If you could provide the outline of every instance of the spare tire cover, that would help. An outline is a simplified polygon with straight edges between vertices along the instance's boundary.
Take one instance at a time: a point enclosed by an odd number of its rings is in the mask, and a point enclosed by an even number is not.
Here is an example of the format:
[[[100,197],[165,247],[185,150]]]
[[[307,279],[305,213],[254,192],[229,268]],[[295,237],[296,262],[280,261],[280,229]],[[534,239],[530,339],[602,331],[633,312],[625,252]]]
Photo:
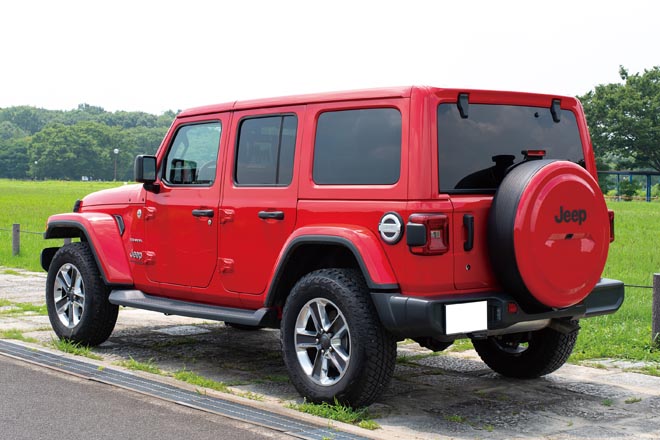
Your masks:
[[[572,162],[551,160],[535,160],[520,164],[509,172],[495,194],[489,216],[488,233],[488,243],[491,262],[496,275],[505,290],[513,294],[526,310],[531,311],[547,308],[563,308],[579,303],[590,293],[599,280],[606,262],[609,246],[609,218],[605,202],[597,182],[585,169]]]

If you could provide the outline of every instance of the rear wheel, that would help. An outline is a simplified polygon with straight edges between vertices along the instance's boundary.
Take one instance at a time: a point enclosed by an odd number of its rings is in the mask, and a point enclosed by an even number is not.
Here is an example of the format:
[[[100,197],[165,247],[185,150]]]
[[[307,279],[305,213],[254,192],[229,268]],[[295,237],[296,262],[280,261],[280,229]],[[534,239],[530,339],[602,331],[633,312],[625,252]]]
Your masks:
[[[61,248],[55,255],[50,265],[47,279],[46,294],[46,301],[50,322],[57,336],[61,339],[92,346],[100,344],[108,338],[114,328],[118,313],[118,306],[109,303],[108,298],[110,291],[101,278],[100,274],[92,253],[87,243],[72,243]]]
[[[504,376],[518,378],[536,378],[550,373],[561,367],[571,354],[577,339],[578,333],[577,329],[569,333],[562,333],[549,327],[541,330],[523,333],[490,337],[482,340],[472,340],[475,349],[483,361],[494,371]]]
[[[379,396],[389,383],[393,373],[396,356],[396,342],[392,335],[386,331],[380,322],[363,278],[358,271],[350,269],[322,269],[311,273],[301,278],[292,290],[284,308],[281,331],[281,340],[285,362],[292,382],[303,396],[313,402],[333,402],[336,398],[340,403],[358,407],[369,405]]]

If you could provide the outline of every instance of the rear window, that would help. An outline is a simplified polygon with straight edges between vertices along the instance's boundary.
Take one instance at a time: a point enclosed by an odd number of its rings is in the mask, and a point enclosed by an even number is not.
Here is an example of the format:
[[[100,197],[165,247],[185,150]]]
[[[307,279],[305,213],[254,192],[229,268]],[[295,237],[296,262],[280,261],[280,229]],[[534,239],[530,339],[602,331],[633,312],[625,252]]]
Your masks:
[[[399,180],[401,159],[402,123],[401,113],[395,108],[373,108],[367,109],[336,111],[322,113],[318,119],[314,151],[313,178],[316,184],[372,184],[376,185],[393,184]]]
[[[493,192],[500,184],[508,167],[524,160],[522,150],[545,150],[545,159],[557,159],[570,161],[584,166],[584,157],[575,114],[568,110],[561,110],[560,122],[554,122],[549,108],[521,106],[470,104],[468,119],[462,119],[456,104],[447,103],[438,105],[438,147],[440,192],[454,193],[469,192]]]

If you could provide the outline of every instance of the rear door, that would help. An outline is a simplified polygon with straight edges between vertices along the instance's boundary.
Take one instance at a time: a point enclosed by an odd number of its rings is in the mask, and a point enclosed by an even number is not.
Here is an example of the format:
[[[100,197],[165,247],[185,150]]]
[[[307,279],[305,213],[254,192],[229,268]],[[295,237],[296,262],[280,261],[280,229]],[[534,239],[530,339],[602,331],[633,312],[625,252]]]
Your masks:
[[[222,283],[226,290],[238,293],[259,294],[264,293],[280,251],[294,228],[296,221],[298,160],[293,160],[300,150],[301,134],[299,128],[304,116],[305,106],[284,107],[241,111],[234,113],[232,125],[231,150],[226,164],[221,225],[220,268]]]

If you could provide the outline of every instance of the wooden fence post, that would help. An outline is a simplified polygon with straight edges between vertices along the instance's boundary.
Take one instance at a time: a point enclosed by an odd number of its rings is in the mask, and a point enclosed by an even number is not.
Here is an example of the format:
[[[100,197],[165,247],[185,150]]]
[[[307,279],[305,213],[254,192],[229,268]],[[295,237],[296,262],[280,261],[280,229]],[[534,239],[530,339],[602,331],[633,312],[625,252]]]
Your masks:
[[[12,256],[16,256],[19,255],[20,251],[20,224],[13,224],[12,227]]]
[[[653,288],[652,311],[652,340],[655,345],[660,346],[660,273],[655,273],[653,277]]]

